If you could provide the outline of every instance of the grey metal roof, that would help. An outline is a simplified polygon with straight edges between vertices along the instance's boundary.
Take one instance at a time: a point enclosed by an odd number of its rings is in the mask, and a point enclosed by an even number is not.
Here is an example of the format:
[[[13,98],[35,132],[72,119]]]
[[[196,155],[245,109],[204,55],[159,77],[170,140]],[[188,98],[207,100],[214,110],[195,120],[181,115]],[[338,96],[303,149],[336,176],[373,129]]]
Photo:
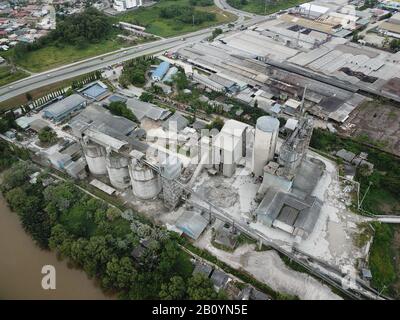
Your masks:
[[[176,223],[177,228],[181,230],[188,236],[195,240],[200,236],[207,226],[209,222],[207,217],[203,216],[200,211],[193,210],[189,211],[187,210],[180,216]]]
[[[51,105],[45,109],[45,113],[50,113],[53,117],[57,117],[60,115],[73,109],[86,101],[86,99],[81,96],[77,94],[73,94]]]
[[[317,198],[312,196],[308,196],[304,199],[300,199],[293,194],[278,191],[274,188],[270,188],[263,199],[259,206],[256,210],[257,218],[267,225],[272,226],[273,222],[277,220],[294,228],[293,235],[298,235],[305,238],[311,233],[318,219],[322,205],[322,201]]]
[[[225,286],[229,279],[229,276],[225,273],[217,269],[214,269],[210,278],[215,286],[218,288],[221,288]]]
[[[350,162],[354,159],[356,155],[352,152],[348,151],[344,149],[342,149],[337,152],[336,151],[336,156],[348,162]]]
[[[292,192],[300,198],[304,198],[312,193],[318,183],[319,180],[322,175],[323,171],[325,167],[324,163],[317,159],[313,158],[311,159],[304,159],[301,163],[298,171],[293,181],[293,188]]]
[[[134,122],[121,116],[115,116],[110,113],[102,107],[92,105],[88,107],[70,121],[69,125],[70,125],[73,131],[78,132],[82,132],[89,127],[94,128],[99,131],[105,134],[115,137],[125,136],[132,132],[138,125]]]
[[[116,101],[126,102],[127,100],[127,98],[117,95],[113,95],[109,97],[107,98],[109,99],[107,99],[109,103],[112,102],[118,102]]]
[[[201,263],[203,262],[196,262],[194,270],[193,269],[193,274],[199,273],[204,275],[208,278],[210,275],[213,269],[209,264]]]
[[[170,111],[159,107],[153,104],[145,102],[142,101],[134,98],[129,98],[126,102],[128,108],[131,109],[134,114],[138,119],[140,121],[144,118],[146,117],[156,121],[161,120],[165,120],[171,113]]]
[[[178,132],[179,131],[183,129],[189,125],[189,121],[183,116],[180,114],[176,112],[173,115],[166,120],[164,121],[162,126],[164,130],[174,130],[174,128],[176,128]]]

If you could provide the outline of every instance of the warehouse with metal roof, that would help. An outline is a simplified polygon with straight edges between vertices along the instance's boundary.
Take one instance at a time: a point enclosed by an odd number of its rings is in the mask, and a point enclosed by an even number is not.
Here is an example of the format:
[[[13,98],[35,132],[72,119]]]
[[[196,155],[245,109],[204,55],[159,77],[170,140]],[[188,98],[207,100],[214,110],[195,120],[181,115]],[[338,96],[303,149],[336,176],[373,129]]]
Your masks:
[[[51,105],[44,110],[44,116],[49,119],[53,120],[54,122],[58,122],[64,119],[72,113],[78,111],[86,106],[86,99],[81,96],[77,94],[73,94]]]
[[[165,76],[169,69],[170,65],[168,62],[164,61],[163,62],[159,64],[159,65],[152,73],[152,80],[155,81],[161,81],[164,76]]]
[[[304,200],[292,194],[280,191],[276,188],[270,187],[259,206],[256,210],[257,220],[270,227],[273,227],[282,230],[291,234],[294,236],[299,236],[304,239],[308,237],[311,234],[318,219],[323,202],[317,198],[312,196],[307,196]]]

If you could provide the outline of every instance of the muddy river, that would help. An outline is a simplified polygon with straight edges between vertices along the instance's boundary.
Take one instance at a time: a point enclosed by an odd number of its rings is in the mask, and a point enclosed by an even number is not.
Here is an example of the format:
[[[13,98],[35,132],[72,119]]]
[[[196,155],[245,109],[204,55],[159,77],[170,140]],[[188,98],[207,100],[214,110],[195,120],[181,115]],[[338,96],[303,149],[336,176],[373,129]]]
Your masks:
[[[4,199],[0,195],[0,299],[111,299],[112,297],[105,296],[93,280],[89,279],[83,271],[69,268],[66,261],[59,261],[55,253],[42,250],[36,246],[30,236],[24,232],[17,215],[8,208]],[[56,290],[43,290],[41,284],[43,275],[41,272],[43,265],[51,265],[55,267],[56,273]]]

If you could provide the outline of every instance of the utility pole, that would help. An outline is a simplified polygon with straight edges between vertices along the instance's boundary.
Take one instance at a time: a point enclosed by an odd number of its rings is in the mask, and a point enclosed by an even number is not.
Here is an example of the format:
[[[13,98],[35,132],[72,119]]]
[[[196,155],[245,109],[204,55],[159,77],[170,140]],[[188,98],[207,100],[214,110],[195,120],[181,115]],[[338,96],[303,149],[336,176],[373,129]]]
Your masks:
[[[363,202],[366,196],[369,191],[370,188],[372,184],[371,180],[369,183],[369,185],[363,197],[362,198],[360,204],[359,202],[358,210],[360,210]]]
[[[194,19],[194,13],[192,16],[192,25],[194,28],[194,21],[195,17]]]

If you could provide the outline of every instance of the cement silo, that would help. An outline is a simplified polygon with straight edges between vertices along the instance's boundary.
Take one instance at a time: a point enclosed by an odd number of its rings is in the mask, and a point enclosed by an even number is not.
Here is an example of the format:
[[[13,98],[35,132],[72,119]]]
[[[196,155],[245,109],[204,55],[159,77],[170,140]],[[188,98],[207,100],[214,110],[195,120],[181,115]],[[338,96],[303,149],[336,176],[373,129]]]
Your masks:
[[[254,141],[252,160],[252,171],[256,177],[263,175],[263,168],[268,162],[274,158],[279,129],[279,120],[275,118],[268,116],[263,116],[258,119],[256,125]]]
[[[129,162],[128,158],[125,157],[117,153],[111,151],[107,151],[106,166],[109,178],[111,185],[118,189],[122,190],[130,186],[130,176],[128,166]]]
[[[106,164],[106,152],[105,148],[95,143],[91,142],[84,138],[82,142],[82,146],[87,164],[90,171],[93,175],[103,175],[107,173]]]
[[[150,168],[145,165],[143,165],[138,161],[133,158],[129,164],[129,173],[131,178],[132,190],[134,195],[141,199],[150,199],[156,197],[160,193],[161,189],[161,182],[159,177],[157,173]]]

